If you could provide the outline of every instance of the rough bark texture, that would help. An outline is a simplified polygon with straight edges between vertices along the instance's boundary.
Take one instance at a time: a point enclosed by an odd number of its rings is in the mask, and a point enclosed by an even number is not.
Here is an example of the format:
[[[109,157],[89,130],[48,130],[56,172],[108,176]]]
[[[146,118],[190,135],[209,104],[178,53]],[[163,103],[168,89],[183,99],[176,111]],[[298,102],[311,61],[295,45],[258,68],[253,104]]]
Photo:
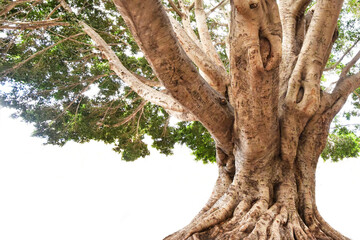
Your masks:
[[[274,0],[231,0],[231,9],[229,43],[230,47],[230,72],[228,76],[212,42],[206,23],[206,16],[203,0],[196,0],[192,7],[181,1],[179,6],[170,0],[171,5],[182,19],[183,26],[167,16],[159,0],[113,0],[163,85],[173,97],[177,101],[207,128],[216,141],[219,176],[208,203],[189,224],[165,240],[203,239],[347,239],[328,225],[320,216],[315,204],[315,172],[319,157],[325,145],[331,121],[344,104],[348,96],[360,83],[359,74],[347,77],[345,72],[332,93],[325,93],[320,88],[320,79],[336,35],[336,23],[342,4],[341,0],[320,0],[309,11],[305,12],[310,0],[283,0],[278,3]],[[189,11],[193,6],[200,39],[192,31],[189,20]],[[191,60],[198,66],[204,78],[198,72]]]
[[[207,15],[203,0],[195,0],[190,6],[181,0],[174,2],[169,0],[170,5],[181,19],[181,24],[167,14],[160,0],[113,0],[160,82],[155,82],[133,73],[126,69],[106,41],[84,21],[78,21],[84,32],[64,39],[56,44],[86,33],[109,62],[112,70],[145,101],[138,110],[148,101],[161,106],[172,115],[183,120],[199,120],[208,130],[215,140],[219,176],[208,202],[187,226],[164,239],[168,240],[257,239],[285,240],[314,239],[348,239],[326,224],[317,210],[315,199],[315,175],[318,159],[325,146],[331,122],[342,107],[351,93],[360,86],[360,73],[348,75],[350,68],[360,59],[360,52],[345,66],[332,92],[326,92],[320,89],[320,80],[337,34],[336,24],[342,6],[343,0],[319,0],[307,11],[310,0],[231,0],[230,26],[227,41],[230,66],[227,70],[217,52],[207,26]],[[30,29],[66,24],[53,19],[40,22],[24,23],[3,22],[3,28]],[[33,1],[21,0],[7,4],[0,15],[5,15],[19,4]],[[195,15],[199,38],[192,29],[190,18],[192,8]],[[69,12],[73,10],[62,0],[60,6]],[[37,54],[14,66],[13,70],[35,57]],[[227,4],[226,0],[214,8]],[[37,53],[46,51],[51,46]],[[160,90],[153,87],[166,88]]]
[[[225,67],[213,43],[207,24],[208,14],[229,2],[224,0],[206,12],[205,0],[181,1],[168,0],[170,6],[181,19],[181,23],[166,13],[161,0],[113,0],[113,1],[158,78],[160,82],[151,81],[126,69],[108,43],[84,21],[78,20],[83,32],[66,38],[41,50],[4,72],[3,77],[55,46],[69,40],[75,41],[76,36],[87,34],[109,62],[111,69],[145,101],[131,115],[118,125],[130,120],[148,102],[161,106],[171,115],[185,121],[199,120],[212,135],[215,141],[219,175],[208,202],[187,226],[164,239],[169,240],[186,240],[269,239],[273,240],[326,239],[341,240],[346,238],[328,225],[318,212],[315,200],[315,175],[318,159],[325,146],[331,122],[345,103],[349,95],[360,86],[360,72],[349,76],[349,71],[360,58],[360,51],[345,65],[333,90],[327,93],[320,88],[320,80],[337,34],[337,20],[344,0],[317,0],[315,5],[306,10],[312,0],[230,0],[229,35],[226,40],[229,69]],[[0,21],[0,29],[34,29],[70,25],[60,19],[48,19],[59,7],[74,14],[65,0],[59,0],[60,4],[55,7],[45,20],[29,22]],[[29,3],[37,4],[43,0],[19,0],[7,3],[0,12],[0,16],[6,16],[19,5]],[[197,35],[193,30],[196,21]],[[195,17],[192,23],[192,13]]]

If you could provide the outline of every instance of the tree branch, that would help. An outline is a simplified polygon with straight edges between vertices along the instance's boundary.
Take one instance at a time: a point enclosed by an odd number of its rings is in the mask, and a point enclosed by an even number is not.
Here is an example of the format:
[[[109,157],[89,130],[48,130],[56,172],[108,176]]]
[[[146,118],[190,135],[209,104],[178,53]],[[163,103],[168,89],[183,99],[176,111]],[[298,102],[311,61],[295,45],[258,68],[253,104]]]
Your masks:
[[[212,89],[199,74],[196,69],[179,44],[160,0],[113,0],[132,33],[136,41],[144,53],[159,79],[174,98],[178,101],[194,115],[209,131],[214,137],[218,145],[224,148],[225,152],[232,152],[231,133],[233,118],[233,114],[230,106],[224,98]]]
[[[78,41],[74,39],[70,39],[68,40],[79,44],[93,47],[93,45],[89,44],[79,41]],[[57,36],[64,38],[66,38],[66,36],[59,34],[50,30],[49,31],[49,32]]]
[[[49,20],[40,21],[26,22],[17,22],[2,20],[0,22],[0,30],[5,29],[19,29],[23,30],[28,29],[34,29],[50,27],[55,26],[69,26],[69,23],[65,22],[59,22],[57,21],[61,19],[53,19]]]
[[[140,81],[147,85],[151,87],[162,87],[164,86],[160,83],[162,82],[150,80],[138,74],[134,73],[133,73]]]
[[[61,4],[58,4],[48,15],[46,18],[47,21],[61,6]]]
[[[226,2],[227,4],[229,0],[223,0],[216,5],[216,6],[209,10],[206,14],[206,16],[208,16],[217,9],[222,6],[226,4]]]
[[[213,61],[218,65],[223,67],[223,63],[220,58],[212,42],[210,34],[207,26],[206,17],[206,13],[205,15],[203,0],[195,0],[195,17],[197,24],[200,40],[202,44],[204,52],[208,54]]]
[[[329,47],[332,42],[334,31],[336,27],[338,15],[339,15],[342,5],[342,0],[338,1],[324,0],[322,4],[316,4],[315,10],[300,53],[295,67],[290,78],[287,93],[285,100],[287,106],[291,109],[296,109],[306,115],[310,116],[315,113],[320,103],[320,83],[321,75],[328,52]],[[303,94],[300,94],[301,90]]]
[[[173,18],[169,16],[173,28],[175,33],[178,38],[179,42],[184,50],[191,59],[207,77],[206,79],[210,86],[223,95],[225,94],[226,88],[225,84],[229,83],[229,76],[226,71],[224,67],[215,64],[209,57],[201,48],[198,41],[194,42],[185,31],[181,25]]]
[[[116,124],[112,125],[112,127],[118,127],[128,122],[136,116],[139,111],[141,111],[148,101],[142,101],[140,105],[128,116],[126,117],[120,122]]]
[[[16,0],[18,1],[14,1],[5,6],[4,9],[0,11],[0,16],[4,15],[8,13],[10,11],[15,7],[23,3],[32,2],[35,0]],[[43,0],[37,0],[34,2],[39,2]]]
[[[338,61],[332,65],[327,68],[324,69],[324,71],[328,71],[333,69],[337,67],[336,66],[340,64],[343,59],[356,45],[360,40],[359,38],[350,48],[348,48]]]
[[[194,32],[194,31],[191,25],[190,16],[190,8],[185,5],[182,0],[178,2],[179,3],[183,13],[182,19],[181,20],[185,30],[192,40],[196,42],[197,40],[198,42],[198,38]],[[202,48],[201,42],[199,45]],[[195,3],[191,4],[194,5],[194,4]]]
[[[183,13],[182,12],[176,5],[172,0],[168,0],[170,5],[175,12],[182,18],[183,17]]]
[[[352,66],[353,67],[360,58],[360,49],[359,51],[352,59],[342,70],[341,75],[340,73],[340,78],[344,78],[350,70]]]
[[[10,73],[11,72],[17,69],[34,58],[40,55],[50,49],[66,41],[81,35],[84,35],[84,33],[80,33],[73,35],[64,39],[59,41],[56,43],[41,50],[35,53],[28,58],[12,67],[13,68],[8,69],[3,72],[2,77],[4,77]]]
[[[333,101],[337,100],[335,99],[343,98],[347,99],[348,96],[354,91],[358,88],[360,87],[360,72],[359,72],[356,74],[344,77],[339,79],[333,91],[330,95]]]
[[[186,110],[174,99],[170,96],[156,90],[152,88],[145,84],[141,81],[133,74],[125,68],[115,53],[111,48],[98,33],[83,21],[79,21],[79,23],[83,28],[84,32],[89,35],[109,62],[110,68],[131,88],[140,96],[146,100],[151,102],[164,108],[180,112],[185,112]],[[61,2],[62,5],[67,11],[72,12],[71,8],[67,4],[66,2],[62,1]]]

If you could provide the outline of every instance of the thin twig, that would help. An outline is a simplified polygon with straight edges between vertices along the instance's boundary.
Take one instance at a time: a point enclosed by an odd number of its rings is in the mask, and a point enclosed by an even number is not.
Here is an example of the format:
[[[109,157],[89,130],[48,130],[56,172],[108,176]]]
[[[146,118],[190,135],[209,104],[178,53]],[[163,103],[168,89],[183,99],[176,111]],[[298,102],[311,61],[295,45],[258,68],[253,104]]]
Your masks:
[[[345,77],[348,72],[350,71],[351,67],[353,67],[360,58],[360,49],[359,51],[352,59],[343,69],[340,75],[340,79],[341,78]]]
[[[145,105],[148,101],[143,101],[134,111],[133,113],[128,116],[122,121],[119,123],[112,125],[112,127],[118,127],[128,122],[133,118],[134,118],[139,111],[142,110]]]
[[[208,16],[218,8],[227,3],[229,0],[222,0],[222,1],[210,10],[208,10],[210,11],[206,13],[206,16]]]
[[[56,11],[57,10],[61,7],[61,4],[58,4],[49,14],[46,18],[46,20],[50,19],[50,18]]]
[[[58,42],[37,52],[28,58],[21,62],[17,64],[11,68],[7,70],[5,70],[1,76],[1,77],[5,77],[7,75],[11,72],[17,69],[23,65],[37,56],[58,45],[72,38],[82,35],[86,34],[84,33],[79,33],[74,35],[73,35]]]
[[[144,107],[142,107],[141,110],[141,112],[138,119],[136,131],[136,139],[138,137],[139,133],[138,129],[139,130],[140,121],[144,111]]]
[[[16,0],[18,1],[14,1],[5,6],[3,10],[1,11],[0,12],[0,16],[4,15],[10,11],[15,7],[18,5],[22,4],[23,3],[31,2],[34,0]],[[42,0],[38,0],[35,2],[39,2]]]
[[[351,47],[346,50],[346,51],[338,61],[329,67],[324,69],[324,71],[328,71],[333,69],[338,65],[340,64],[343,59],[356,45],[360,40],[359,38]]]
[[[60,115],[58,115],[54,121],[55,121],[63,115],[65,114],[65,113],[75,102],[77,100],[81,97],[82,97],[83,93],[87,91],[94,82],[100,78],[101,78],[100,76],[103,76],[101,75],[93,78],[91,78],[91,80],[87,86],[74,98],[68,106],[64,109]]]
[[[183,17],[183,13],[182,12],[178,7],[179,6],[175,6],[177,5],[171,0],[168,0],[170,5],[175,12],[182,18]]]
[[[80,44],[89,46],[94,47],[95,47],[94,45],[85,43],[80,41],[78,41],[74,39],[69,39],[69,41],[75,42]],[[57,36],[59,36],[63,38],[66,38],[66,36],[59,34],[50,30],[49,31],[49,32]]]

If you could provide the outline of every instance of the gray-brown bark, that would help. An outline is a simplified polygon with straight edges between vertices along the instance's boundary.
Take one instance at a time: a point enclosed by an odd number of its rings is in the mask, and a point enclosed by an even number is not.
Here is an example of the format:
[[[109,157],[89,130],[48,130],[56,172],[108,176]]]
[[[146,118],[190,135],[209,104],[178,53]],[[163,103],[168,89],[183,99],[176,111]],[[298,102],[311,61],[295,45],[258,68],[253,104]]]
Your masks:
[[[206,26],[206,16],[202,0],[196,0],[194,5],[200,40],[198,40],[189,23],[189,8],[181,0],[179,7],[172,1],[171,5],[182,19],[184,29],[172,19],[172,26],[160,2],[156,0],[113,0],[163,85],[175,99],[205,126],[215,138],[217,145],[217,160],[219,168],[219,177],[208,203],[187,226],[166,238],[166,240],[199,239],[346,239],[323,220],[317,210],[315,200],[315,172],[318,159],[325,145],[331,121],[344,104],[348,96],[360,84],[359,75],[347,76],[346,70],[331,95],[320,90],[320,78],[336,35],[336,23],[343,1],[321,0],[305,14],[309,0],[283,0],[278,3],[274,0],[245,1],[239,0],[231,1],[230,33],[229,37],[230,51],[230,77],[225,75]],[[205,79],[201,77],[186,54],[193,60],[206,75]],[[222,86],[226,86],[228,94],[224,95]],[[358,60],[357,55],[348,66]]]
[[[187,226],[166,238],[166,240],[201,239],[335,239],[347,239],[329,226],[321,217],[315,204],[315,170],[321,152],[325,145],[331,121],[353,91],[360,86],[360,73],[348,76],[349,69],[360,59],[360,52],[345,66],[333,91],[329,93],[320,90],[320,79],[336,36],[336,23],[343,0],[320,0],[306,13],[310,0],[230,0],[231,7],[229,43],[230,70],[228,74],[213,45],[206,23],[206,14],[203,0],[196,0],[190,6],[181,0],[177,4],[170,0],[170,5],[181,18],[182,25],[167,15],[160,0],[112,0],[118,9],[157,76],[160,82],[154,82],[128,71],[122,64],[107,42],[82,20],[78,22],[110,63],[111,69],[145,101],[135,110],[139,112],[147,101],[163,107],[171,114],[183,120],[198,120],[209,130],[216,142],[216,156],[219,169],[219,177],[207,204]],[[39,23],[19,23],[18,25],[28,29],[49,24],[63,24],[53,19]],[[191,27],[190,11],[194,8],[199,36],[199,40]],[[33,1],[21,0],[7,5],[0,14],[4,15],[18,4]],[[65,1],[61,0],[61,6],[67,10],[72,11]],[[14,70],[36,55],[15,66]],[[160,92],[154,86],[166,88]],[[76,35],[59,42],[70,40]]]

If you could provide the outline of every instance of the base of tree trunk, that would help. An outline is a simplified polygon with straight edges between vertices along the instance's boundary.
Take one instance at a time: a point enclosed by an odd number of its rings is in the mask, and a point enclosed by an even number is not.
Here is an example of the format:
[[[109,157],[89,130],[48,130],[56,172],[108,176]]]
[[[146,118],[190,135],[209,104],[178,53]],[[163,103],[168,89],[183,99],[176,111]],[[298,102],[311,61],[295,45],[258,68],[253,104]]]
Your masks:
[[[230,184],[226,184],[225,173],[220,175],[212,195],[208,203],[192,221],[190,224],[179,231],[165,238],[165,240],[236,240],[240,239],[249,240],[298,240],[303,239],[320,240],[343,240],[348,239],[339,233],[327,224],[320,215],[317,209],[314,196],[315,184],[314,177],[310,179],[306,176],[302,179],[296,178],[297,172],[289,169],[281,181],[275,181],[271,171],[267,171],[263,169],[253,172],[251,177],[249,174],[243,174],[244,170],[235,175]]]

